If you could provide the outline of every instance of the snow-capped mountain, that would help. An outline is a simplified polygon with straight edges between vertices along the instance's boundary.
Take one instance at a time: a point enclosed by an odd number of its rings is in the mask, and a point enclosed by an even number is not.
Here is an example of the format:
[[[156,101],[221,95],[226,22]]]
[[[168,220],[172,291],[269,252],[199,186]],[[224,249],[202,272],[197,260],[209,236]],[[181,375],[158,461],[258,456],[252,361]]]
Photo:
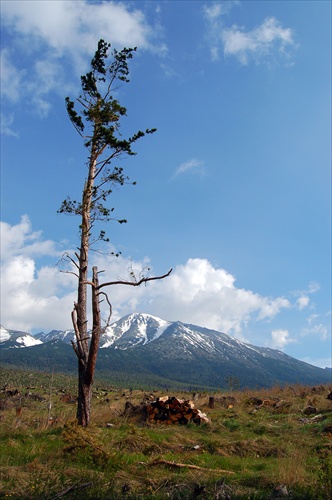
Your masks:
[[[127,349],[133,347],[137,347],[152,342],[162,335],[164,331],[171,323],[147,314],[132,314],[126,316],[120,320],[110,325],[102,335],[100,341],[100,348],[106,348],[110,347],[122,349]],[[53,340],[60,340],[66,343],[70,343],[75,340],[74,330],[69,330],[63,331],[57,330],[53,330],[48,333],[41,332],[34,336],[44,343]]]
[[[42,344],[42,341],[41,341],[30,334],[25,332],[18,331],[12,330],[8,330],[1,326],[0,327],[0,347],[5,347],[10,348],[8,347],[19,348],[30,347]]]
[[[70,343],[75,340],[75,337],[74,330],[64,330],[66,331],[58,330],[52,330],[51,332],[47,333],[41,332],[35,335],[35,338],[39,339],[42,343],[49,342],[53,340],[60,340],[66,343]]]
[[[142,346],[154,341],[164,334],[167,329],[172,323],[147,314],[132,314],[126,316],[120,320],[110,325],[102,336],[101,341],[101,348],[107,348],[113,346],[114,348],[125,349]]]
[[[97,369],[111,378],[120,374],[128,381],[148,380],[172,382],[200,386],[223,387],[227,379],[237,379],[240,387],[265,386],[288,383],[318,384],[331,382],[331,372],[305,363],[274,349],[259,347],[244,343],[221,332],[189,324],[166,321],[147,314],[134,313],[124,317],[110,325],[101,337],[97,365]],[[76,371],[75,355],[70,342],[75,340],[73,330],[62,331],[54,330],[46,334],[42,332],[34,337],[28,334],[1,329],[1,353],[2,361],[12,364],[23,364],[41,369],[49,369],[50,364],[60,371]],[[9,347],[31,346],[35,343],[30,349],[9,349]]]

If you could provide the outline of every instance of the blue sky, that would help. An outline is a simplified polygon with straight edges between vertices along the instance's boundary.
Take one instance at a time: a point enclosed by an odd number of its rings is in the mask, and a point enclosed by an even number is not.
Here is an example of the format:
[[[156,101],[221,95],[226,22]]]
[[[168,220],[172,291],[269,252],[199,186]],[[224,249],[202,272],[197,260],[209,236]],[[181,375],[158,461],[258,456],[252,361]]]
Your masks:
[[[131,63],[131,83],[116,90],[118,99],[128,110],[121,129],[125,136],[142,129],[156,127],[157,133],[142,139],[136,146],[137,156],[120,161],[128,176],[138,184],[114,192],[110,201],[117,217],[129,219],[125,226],[114,222],[106,226],[111,243],[91,255],[91,263],[105,270],[105,279],[126,278],[131,267],[138,272],[148,266],[155,275],[174,269],[170,278],[141,288],[115,287],[110,290],[114,321],[131,312],[146,312],[168,320],[178,320],[219,330],[252,344],[273,347],[318,366],[331,366],[331,3],[327,1],[167,1],[115,2],[2,0],[1,5],[1,273],[1,325],[32,332],[71,328],[70,313],[75,296],[75,277],[60,272],[63,252],[73,253],[78,242],[78,220],[56,212],[65,196],[80,197],[85,172],[86,151],[67,117],[64,102],[67,95],[74,99],[79,93],[80,75],[86,72],[100,37],[119,49],[137,45],[138,50]],[[123,252],[117,260],[109,254],[114,250]]]

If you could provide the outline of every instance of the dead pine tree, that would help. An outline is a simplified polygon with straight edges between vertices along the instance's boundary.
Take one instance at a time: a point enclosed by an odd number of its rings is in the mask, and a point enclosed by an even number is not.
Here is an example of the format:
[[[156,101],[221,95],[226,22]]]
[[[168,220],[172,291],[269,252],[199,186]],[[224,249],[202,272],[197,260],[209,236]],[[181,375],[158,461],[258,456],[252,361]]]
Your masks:
[[[72,319],[76,340],[73,347],[78,359],[78,396],[77,419],[79,425],[85,426],[89,425],[93,381],[99,345],[100,336],[109,324],[112,308],[104,288],[116,284],[138,286],[149,281],[162,279],[169,275],[172,270],[162,276],[150,277],[142,275],[137,280],[132,272],[128,281],[120,280],[99,284],[99,273],[97,267],[93,267],[91,277],[89,273],[89,254],[91,247],[97,243],[110,241],[102,229],[97,236],[94,230],[97,223],[114,220],[122,224],[127,220],[112,218],[113,208],[108,208],[105,203],[114,188],[129,183],[129,178],[124,175],[123,168],[114,164],[119,157],[136,155],[132,148],[133,144],[145,135],[154,133],[155,129],[140,130],[126,140],[119,132],[121,117],[126,116],[126,109],[111,94],[120,84],[129,83],[129,73],[128,62],[137,48],[125,48],[120,51],[114,50],[109,54],[111,45],[100,39],[88,73],[81,77],[81,93],[75,102],[66,97],[66,108],[70,119],[88,151],[87,170],[85,174],[81,201],[73,200],[69,197],[64,200],[58,212],[80,216],[80,245],[74,256],[65,255],[75,270],[63,270],[75,275],[78,279],[77,298],[72,313]],[[108,319],[102,329],[100,303],[102,298],[107,300],[110,310]],[[92,308],[92,332],[88,327],[87,288],[91,286]]]

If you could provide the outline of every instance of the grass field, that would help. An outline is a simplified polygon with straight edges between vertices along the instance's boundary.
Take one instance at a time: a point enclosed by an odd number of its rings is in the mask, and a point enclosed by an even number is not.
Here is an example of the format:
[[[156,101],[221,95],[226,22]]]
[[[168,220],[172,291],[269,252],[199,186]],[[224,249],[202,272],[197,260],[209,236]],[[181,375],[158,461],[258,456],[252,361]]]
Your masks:
[[[60,375],[21,371],[1,368],[0,373],[0,497],[16,499],[75,499],[194,499],[264,499],[285,497],[295,499],[332,499],[332,401],[328,400],[329,386],[310,387],[294,386],[290,387],[254,390],[207,392],[196,395],[195,406],[208,415],[212,423],[199,426],[194,424],[178,425],[146,424],[140,415],[123,415],[125,403],[140,404],[144,398],[166,395],[158,391],[143,391],[114,387],[104,381],[95,383],[92,412],[92,425],[86,429],[78,427],[75,422],[76,404],[76,379]],[[169,394],[179,398],[192,399],[194,394],[178,392]],[[214,408],[209,407],[210,396],[214,397]]]

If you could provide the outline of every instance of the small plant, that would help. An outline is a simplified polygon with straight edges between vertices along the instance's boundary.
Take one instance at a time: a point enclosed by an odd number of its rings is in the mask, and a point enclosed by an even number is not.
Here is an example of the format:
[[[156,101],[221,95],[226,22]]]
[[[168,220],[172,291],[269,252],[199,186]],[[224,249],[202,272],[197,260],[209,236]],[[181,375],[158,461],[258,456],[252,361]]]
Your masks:
[[[233,432],[240,428],[240,424],[241,425],[239,421],[235,419],[228,419],[230,420],[225,420],[223,424],[230,432]]]

